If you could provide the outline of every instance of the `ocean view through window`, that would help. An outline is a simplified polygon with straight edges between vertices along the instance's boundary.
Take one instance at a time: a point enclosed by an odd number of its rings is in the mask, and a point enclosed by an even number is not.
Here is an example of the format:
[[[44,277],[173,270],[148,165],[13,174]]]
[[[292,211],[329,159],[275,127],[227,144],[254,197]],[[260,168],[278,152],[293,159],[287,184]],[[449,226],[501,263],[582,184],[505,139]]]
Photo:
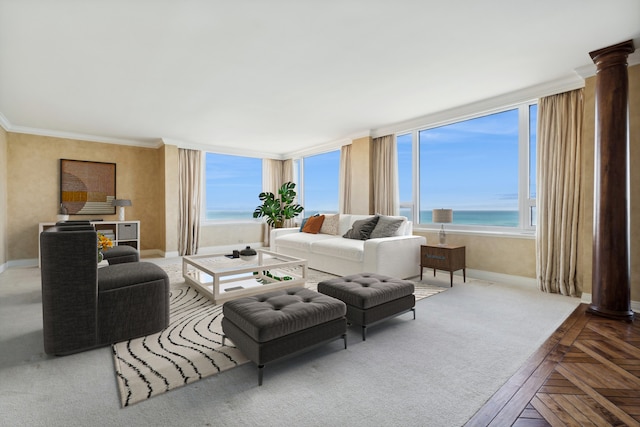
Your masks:
[[[432,209],[445,208],[453,210],[453,226],[468,226],[518,228],[532,229],[535,225],[535,143],[537,119],[537,104],[524,104],[519,107],[438,126],[396,134],[399,176],[400,214],[414,220],[418,224],[432,224]]]
[[[340,150],[315,155],[302,158],[302,204],[305,209],[303,214],[305,218],[318,213],[325,213],[329,214],[338,213],[339,207],[339,179],[340,157]]]
[[[253,220],[252,214],[256,206],[260,204],[258,196],[262,189],[262,160],[257,158],[211,153],[206,153],[205,160],[205,220],[233,220],[238,221]]]

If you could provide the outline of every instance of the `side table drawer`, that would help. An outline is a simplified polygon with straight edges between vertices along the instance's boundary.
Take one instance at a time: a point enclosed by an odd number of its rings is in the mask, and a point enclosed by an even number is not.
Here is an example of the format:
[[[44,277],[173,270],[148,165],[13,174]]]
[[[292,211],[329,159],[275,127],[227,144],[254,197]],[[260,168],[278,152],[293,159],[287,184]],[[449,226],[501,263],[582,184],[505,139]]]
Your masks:
[[[448,269],[450,262],[448,255],[450,254],[450,251],[444,251],[436,249],[430,248],[424,248],[422,256],[422,264],[431,268],[442,269]]]

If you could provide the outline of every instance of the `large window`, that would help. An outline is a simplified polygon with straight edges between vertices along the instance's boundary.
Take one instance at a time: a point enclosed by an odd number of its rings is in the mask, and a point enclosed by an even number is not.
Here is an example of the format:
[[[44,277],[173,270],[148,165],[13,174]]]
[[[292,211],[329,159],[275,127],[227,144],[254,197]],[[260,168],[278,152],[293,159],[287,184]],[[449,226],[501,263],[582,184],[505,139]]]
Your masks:
[[[507,227],[532,228],[535,224],[535,135],[537,106],[527,104],[516,108],[465,120],[397,135],[401,213],[410,217],[416,216],[420,224],[432,224],[432,208],[453,208],[453,224],[462,226]],[[414,168],[415,158],[419,161]]]
[[[258,196],[262,189],[262,159],[211,153],[206,153],[205,164],[205,203],[206,209],[205,220],[251,220],[254,209],[260,204]]]
[[[302,158],[302,203],[305,209],[304,216],[308,217],[318,213],[338,213],[339,209],[339,182],[340,150]]]

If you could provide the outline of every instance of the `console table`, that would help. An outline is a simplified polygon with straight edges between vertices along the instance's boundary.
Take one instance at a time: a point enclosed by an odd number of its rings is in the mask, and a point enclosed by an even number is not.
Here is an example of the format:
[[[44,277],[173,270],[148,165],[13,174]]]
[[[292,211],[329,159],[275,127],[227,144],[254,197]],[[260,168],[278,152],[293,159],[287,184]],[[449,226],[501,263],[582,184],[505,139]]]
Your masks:
[[[422,280],[424,268],[433,268],[435,277],[436,269],[450,271],[450,279],[451,287],[453,284],[453,272],[462,269],[463,271],[463,281],[466,282],[466,261],[465,246],[435,245],[421,245],[420,268],[420,279]]]

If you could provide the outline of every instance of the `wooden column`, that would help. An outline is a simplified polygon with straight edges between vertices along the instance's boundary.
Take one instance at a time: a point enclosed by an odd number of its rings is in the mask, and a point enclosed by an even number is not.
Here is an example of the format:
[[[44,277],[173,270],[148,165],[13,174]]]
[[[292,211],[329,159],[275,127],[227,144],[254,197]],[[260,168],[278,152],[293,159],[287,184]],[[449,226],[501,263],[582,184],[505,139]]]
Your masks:
[[[602,316],[630,321],[634,315],[630,308],[629,197],[629,176],[628,153],[629,149],[628,128],[628,86],[627,55],[635,51],[632,40],[589,53],[597,68],[595,95],[595,173],[593,257],[592,302],[588,311]]]

